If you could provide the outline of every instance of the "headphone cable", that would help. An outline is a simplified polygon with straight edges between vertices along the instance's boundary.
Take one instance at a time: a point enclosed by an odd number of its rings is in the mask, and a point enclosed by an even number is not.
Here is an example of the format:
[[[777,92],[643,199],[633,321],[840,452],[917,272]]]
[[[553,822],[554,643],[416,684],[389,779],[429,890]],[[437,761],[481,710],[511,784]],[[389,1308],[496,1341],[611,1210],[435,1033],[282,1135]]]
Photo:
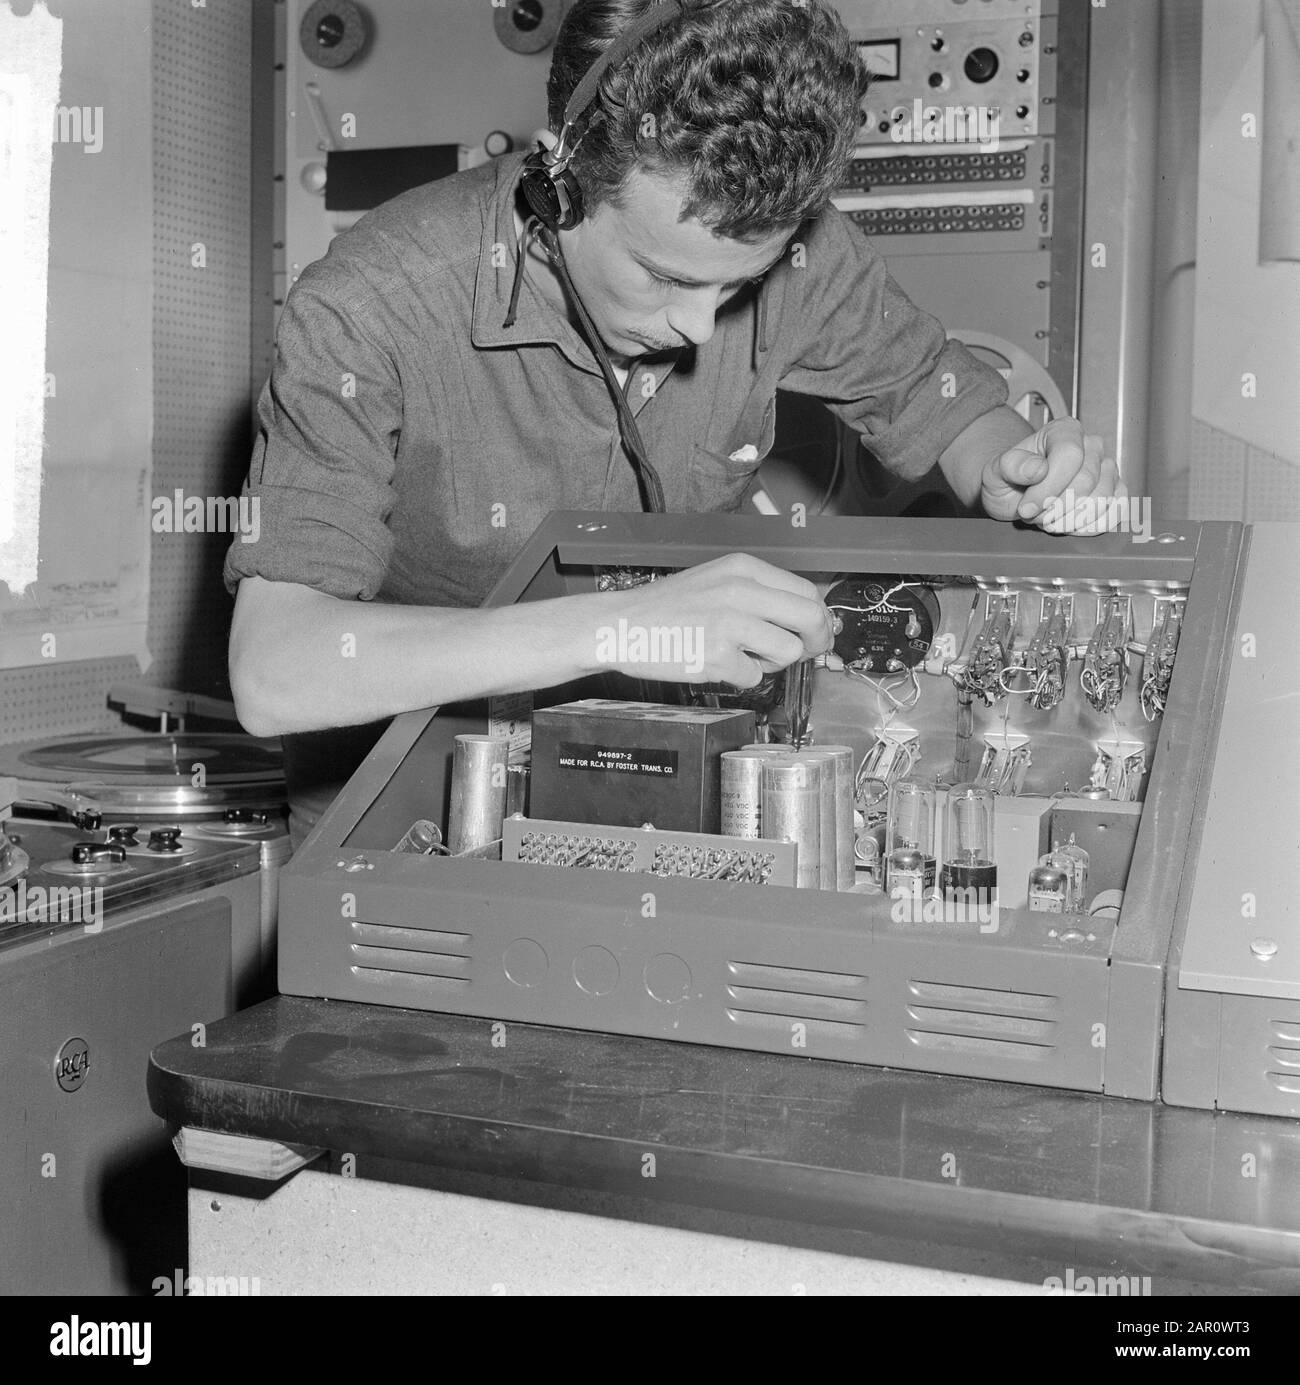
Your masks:
[[[658,472],[650,460],[634,416],[619,385],[603,343],[571,279],[558,237],[550,228],[540,223],[537,234],[557,270],[566,293],[577,313],[587,343],[595,356],[616,409],[623,443],[637,471],[643,510],[653,513],[665,513],[665,505],[662,484]]]

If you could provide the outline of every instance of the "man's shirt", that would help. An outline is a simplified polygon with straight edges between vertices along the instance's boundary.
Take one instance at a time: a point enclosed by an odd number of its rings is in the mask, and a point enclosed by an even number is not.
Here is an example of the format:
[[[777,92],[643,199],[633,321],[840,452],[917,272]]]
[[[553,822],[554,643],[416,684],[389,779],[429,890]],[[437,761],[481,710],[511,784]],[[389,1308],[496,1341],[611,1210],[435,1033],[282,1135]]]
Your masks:
[[[640,511],[637,475],[620,439],[616,414],[593,354],[576,330],[525,275],[515,323],[505,327],[517,256],[514,210],[523,156],[511,156],[398,196],[335,239],[327,255],[306,269],[288,296],[280,323],[274,367],[258,403],[260,426],[245,492],[259,500],[259,540],[231,544],[224,571],[230,589],[248,575],[309,586],[337,598],[442,606],[480,605],[538,523],[553,509]],[[708,344],[631,366],[625,391],[672,512],[736,510],[774,438],[776,388],[817,396],[860,433],[882,464],[905,479],[922,476],[966,425],[1006,400],[1005,383],[905,297],[859,230],[833,208],[803,228],[761,288],[747,289],[722,308]],[[285,738],[286,768],[300,808],[296,838],[348,776],[378,732],[366,727],[349,739],[341,732]]]
[[[526,275],[516,322],[504,327],[517,253],[513,209],[522,156],[512,156],[405,194],[372,212],[305,270],[288,297],[279,327],[275,365],[259,402],[260,427],[246,489],[260,500],[260,539],[230,546],[225,575],[231,590],[244,575],[303,584],[337,597],[449,606],[479,605],[542,518],[556,509],[641,510],[635,469],[623,449],[613,405],[590,348]],[[712,340],[665,363],[633,365],[625,389],[672,512],[735,510],[773,440],[776,388],[817,396],[859,431],[882,464],[906,479],[921,476],[968,423],[1006,400],[1005,383],[905,297],[857,227],[832,208],[803,231],[761,290],[747,289],[721,309]]]

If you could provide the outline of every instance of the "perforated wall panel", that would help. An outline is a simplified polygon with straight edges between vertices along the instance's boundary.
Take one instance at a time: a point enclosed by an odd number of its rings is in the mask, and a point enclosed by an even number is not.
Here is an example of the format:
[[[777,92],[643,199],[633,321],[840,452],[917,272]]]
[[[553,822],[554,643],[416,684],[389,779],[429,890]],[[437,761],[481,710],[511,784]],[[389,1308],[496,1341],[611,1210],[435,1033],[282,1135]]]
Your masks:
[[[1246,447],[1246,504],[1243,518],[1248,521],[1300,521],[1300,468],[1280,457],[1253,447]]]
[[[1246,443],[1197,420],[1193,420],[1191,435],[1192,448],[1188,508],[1188,519],[1243,519],[1245,492]]]
[[[238,495],[249,454],[251,34],[250,4],[193,6],[155,0],[153,17],[155,231],[154,366],[155,416],[153,494]],[[161,534],[154,537],[150,616],[151,681],[201,692],[224,688],[230,603],[220,582],[221,560],[230,538],[221,534]],[[195,245],[202,245],[203,267],[195,267]]]

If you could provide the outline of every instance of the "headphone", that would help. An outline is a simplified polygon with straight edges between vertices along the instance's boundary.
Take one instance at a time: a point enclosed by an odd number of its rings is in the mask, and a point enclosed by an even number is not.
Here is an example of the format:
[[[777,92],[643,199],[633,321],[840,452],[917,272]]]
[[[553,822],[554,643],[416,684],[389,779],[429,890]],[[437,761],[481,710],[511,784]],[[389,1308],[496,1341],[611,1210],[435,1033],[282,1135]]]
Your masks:
[[[555,148],[548,151],[542,146],[527,158],[521,184],[522,190],[529,209],[550,232],[571,230],[583,220],[584,210],[581,188],[569,165],[582,137],[572,140],[575,125],[595,101],[601,80],[610,69],[619,65],[647,36],[684,13],[680,0],[661,0],[627,28],[590,67],[574,91],[565,109],[562,128]]]

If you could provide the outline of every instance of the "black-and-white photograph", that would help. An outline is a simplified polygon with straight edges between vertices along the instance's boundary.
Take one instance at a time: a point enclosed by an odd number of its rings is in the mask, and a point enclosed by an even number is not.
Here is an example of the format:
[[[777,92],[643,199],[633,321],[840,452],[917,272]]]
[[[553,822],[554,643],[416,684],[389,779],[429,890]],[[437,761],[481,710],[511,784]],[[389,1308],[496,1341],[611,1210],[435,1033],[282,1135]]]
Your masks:
[[[1300,1294],[1300,0],[0,0],[0,1293],[50,1300],[27,1334],[36,1360],[80,1356],[188,1366],[195,1339],[151,1337],[165,1300],[442,1296],[1088,1299],[1076,1359],[1261,1357],[1273,1342],[1263,1300]],[[233,1339],[260,1309],[222,1306]],[[984,1322],[1019,1330],[1019,1305]]]

